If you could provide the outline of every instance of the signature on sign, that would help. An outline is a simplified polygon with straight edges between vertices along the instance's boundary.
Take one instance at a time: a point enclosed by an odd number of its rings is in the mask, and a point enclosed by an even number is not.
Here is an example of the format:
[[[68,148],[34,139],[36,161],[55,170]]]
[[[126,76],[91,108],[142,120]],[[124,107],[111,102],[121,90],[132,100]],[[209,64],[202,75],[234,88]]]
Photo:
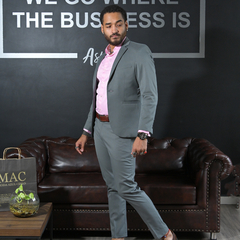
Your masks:
[[[95,53],[95,52],[94,48],[89,48],[89,49],[86,55],[83,59],[83,63],[85,63],[89,60],[90,65],[93,66],[93,63],[97,64],[95,63],[97,63],[99,58],[103,53],[102,50],[99,55],[99,53]]]

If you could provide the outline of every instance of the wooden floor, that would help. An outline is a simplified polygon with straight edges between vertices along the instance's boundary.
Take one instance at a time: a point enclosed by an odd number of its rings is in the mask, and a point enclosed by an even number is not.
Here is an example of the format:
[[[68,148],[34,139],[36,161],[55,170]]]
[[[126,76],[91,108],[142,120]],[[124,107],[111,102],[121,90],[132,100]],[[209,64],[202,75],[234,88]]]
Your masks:
[[[221,205],[221,229],[220,233],[217,234],[217,239],[220,240],[228,240],[226,239],[233,240],[240,240],[240,209],[238,209],[237,210],[236,205]]]
[[[240,240],[240,209],[236,209],[236,205],[221,205],[221,229],[220,233],[217,233],[217,240]],[[75,239],[84,240],[111,240],[109,233],[105,233],[105,235],[102,233],[98,235],[95,233],[87,232],[89,233],[83,234],[81,231],[77,232],[66,232],[62,231],[60,232],[54,232],[54,240],[77,240]],[[176,233],[179,240],[206,240],[210,239],[210,233]],[[150,233],[138,233],[136,237],[133,233],[130,233],[128,238],[125,240],[148,240],[153,239]],[[49,235],[47,231],[42,237],[42,239],[49,239]]]

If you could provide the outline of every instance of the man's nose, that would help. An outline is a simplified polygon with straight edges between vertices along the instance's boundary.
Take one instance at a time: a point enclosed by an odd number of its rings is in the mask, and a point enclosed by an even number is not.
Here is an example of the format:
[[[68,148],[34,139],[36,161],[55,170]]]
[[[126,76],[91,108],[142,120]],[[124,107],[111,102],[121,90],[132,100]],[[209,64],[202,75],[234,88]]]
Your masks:
[[[117,26],[113,26],[112,28],[112,32],[115,33],[119,32],[118,31],[118,30]]]

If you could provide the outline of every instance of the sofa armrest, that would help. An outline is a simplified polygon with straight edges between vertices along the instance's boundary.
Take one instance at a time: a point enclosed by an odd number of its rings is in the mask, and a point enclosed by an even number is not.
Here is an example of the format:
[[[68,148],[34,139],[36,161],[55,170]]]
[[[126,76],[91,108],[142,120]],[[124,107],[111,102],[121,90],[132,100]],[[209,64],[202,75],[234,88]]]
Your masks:
[[[220,210],[221,188],[221,180],[229,176],[232,170],[232,163],[228,156],[223,153],[211,143],[204,139],[193,139],[191,143],[188,148],[188,155],[187,159],[190,170],[190,174],[194,177],[197,190],[197,204],[200,209],[205,209],[206,214],[205,227],[207,231],[211,232],[215,231],[220,232]]]
[[[41,137],[37,138],[32,138],[25,141],[18,146],[21,150],[21,157],[24,158],[31,157],[35,157],[36,159],[37,179],[37,183],[41,182],[41,181],[44,177],[46,173],[47,155],[46,146],[45,142],[48,137]],[[17,158],[18,154],[17,151],[8,151],[6,157],[9,158]]]
[[[201,169],[207,169],[209,165],[213,163],[213,161],[218,161],[221,163],[222,167],[220,173],[219,171],[219,176],[220,180],[227,178],[230,174],[233,168],[232,163],[229,157],[222,152],[212,144],[208,141],[204,139],[193,139],[191,143],[188,148],[188,165],[190,168],[191,174],[193,174],[197,172]]]

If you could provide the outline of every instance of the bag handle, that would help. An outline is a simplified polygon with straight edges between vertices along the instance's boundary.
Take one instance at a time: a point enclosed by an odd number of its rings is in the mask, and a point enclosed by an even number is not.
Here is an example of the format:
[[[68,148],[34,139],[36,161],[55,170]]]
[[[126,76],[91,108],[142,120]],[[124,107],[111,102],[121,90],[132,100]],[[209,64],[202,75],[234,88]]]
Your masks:
[[[18,159],[21,159],[21,149],[16,147],[8,147],[10,148],[5,148],[3,154],[3,160],[6,160],[6,154],[8,150],[13,149],[17,149],[18,153]]]

